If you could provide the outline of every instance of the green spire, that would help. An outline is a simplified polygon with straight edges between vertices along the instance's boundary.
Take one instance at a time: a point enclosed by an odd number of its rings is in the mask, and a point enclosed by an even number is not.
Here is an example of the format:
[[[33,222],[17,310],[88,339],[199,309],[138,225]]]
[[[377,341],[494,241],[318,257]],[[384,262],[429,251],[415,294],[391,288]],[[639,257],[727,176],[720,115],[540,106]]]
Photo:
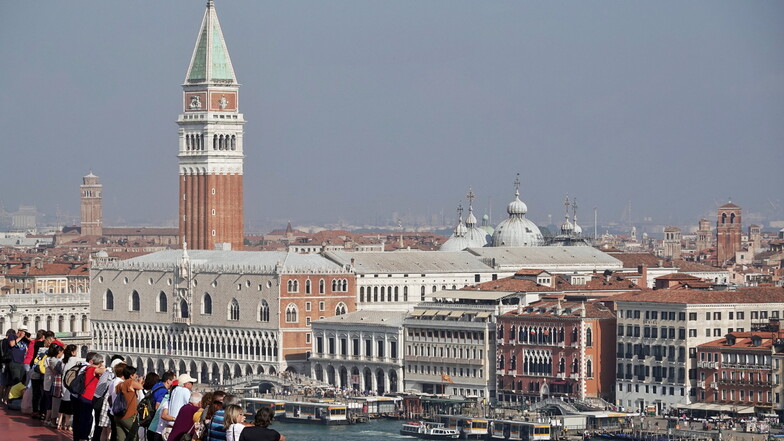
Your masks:
[[[198,36],[198,38],[186,78],[186,83],[209,83],[214,82],[236,84],[236,79],[218,18],[213,5],[209,0]]]

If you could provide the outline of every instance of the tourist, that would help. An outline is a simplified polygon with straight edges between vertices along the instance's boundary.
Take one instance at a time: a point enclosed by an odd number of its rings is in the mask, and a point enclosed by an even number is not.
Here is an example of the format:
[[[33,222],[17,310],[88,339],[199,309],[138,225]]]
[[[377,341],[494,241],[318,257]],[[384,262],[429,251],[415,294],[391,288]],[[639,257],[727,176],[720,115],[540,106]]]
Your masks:
[[[239,441],[239,438],[242,432],[245,427],[244,422],[245,419],[242,407],[232,404],[225,409],[224,418],[224,429],[226,432],[226,441]]]
[[[74,420],[73,441],[88,440],[93,423],[93,409],[92,402],[99,379],[106,370],[103,356],[95,353],[88,353],[90,364],[85,367],[85,387],[83,392],[74,402]]]
[[[226,393],[220,390],[213,392],[211,401],[202,413],[200,418],[201,430],[199,439],[205,441],[209,438],[209,431],[212,420],[216,412],[223,408],[223,400],[225,399]]]
[[[11,355],[11,347],[9,343],[9,339],[16,339],[16,330],[10,329],[6,331],[6,336],[0,343],[0,402],[7,404],[7,399],[10,388],[14,385],[11,381],[10,369]]]
[[[207,426],[207,441],[226,441],[226,434],[224,424],[224,416],[225,412],[224,409],[231,405],[238,405],[241,403],[241,399],[234,395],[229,394],[224,397],[222,409],[216,411],[212,417],[209,426]]]
[[[142,390],[143,386],[136,373],[136,367],[125,365],[120,373],[123,381],[116,386],[115,391],[115,398],[113,398],[113,403],[120,399],[120,394],[124,399],[126,406],[125,411],[123,415],[118,414],[114,415],[115,428],[117,441],[135,440],[138,427],[137,420],[137,412],[138,398],[137,391]],[[125,364],[121,363],[118,366]]]
[[[73,414],[73,407],[72,398],[70,392],[67,388],[63,387],[60,408],[60,420],[58,424],[58,429],[63,430],[71,430],[71,417]],[[64,365],[63,368],[63,373],[67,372],[71,367],[85,363],[84,359],[76,356],[77,350],[77,346],[73,344],[68,344],[65,349],[62,361]]]
[[[275,430],[269,428],[272,422],[274,415],[274,411],[268,407],[262,407],[256,414],[254,420],[254,425],[246,428],[242,432],[238,441],[285,441],[285,437]]]
[[[103,400],[93,399],[94,407],[100,402],[101,408],[96,414],[96,427],[93,434],[93,441],[97,440],[95,432],[100,425],[101,435],[101,441],[117,441],[117,436],[118,430],[116,426],[116,419],[114,414],[111,409],[118,395],[117,389],[120,384],[126,380],[123,376],[124,369],[128,366],[125,362],[118,358],[111,361],[112,378],[109,384]],[[99,389],[101,385],[99,382]]]
[[[194,383],[198,381],[196,379],[191,377],[187,374],[181,374],[177,379],[178,383],[178,387],[173,390],[169,402],[169,408],[168,412],[172,417],[176,418],[181,408],[187,404],[190,400],[191,391]]]
[[[64,345],[60,342],[56,340],[50,346],[47,355],[43,386],[45,401],[45,425],[51,427],[56,427],[61,402],[62,392],[62,382],[63,366],[62,359],[64,355]]]
[[[105,370],[98,382],[92,402],[94,411],[95,425],[92,438],[93,441],[106,441],[111,437],[111,441],[116,441],[116,435],[111,435],[113,427],[113,416],[109,416],[109,403],[107,399],[116,386],[119,382],[115,381],[117,378],[117,373],[115,369],[119,363],[124,362],[124,357],[117,355],[113,355],[109,362],[110,368]]]
[[[30,367],[24,363],[30,341],[27,336],[28,334],[26,328],[20,328],[15,335],[9,335],[8,339],[8,343],[10,347],[10,351],[9,371],[11,380],[10,384],[14,385],[20,382],[26,382],[26,374]]]
[[[198,420],[195,415],[201,408],[199,406],[202,400],[202,394],[195,392],[190,395],[189,403],[188,403],[180,409],[173,425],[172,430],[167,441],[179,441],[182,436],[188,433],[195,434]]]
[[[27,388],[26,384],[20,382],[10,388],[9,392],[7,396],[8,401],[7,402],[8,409],[13,410],[21,410],[21,404],[24,393]]]

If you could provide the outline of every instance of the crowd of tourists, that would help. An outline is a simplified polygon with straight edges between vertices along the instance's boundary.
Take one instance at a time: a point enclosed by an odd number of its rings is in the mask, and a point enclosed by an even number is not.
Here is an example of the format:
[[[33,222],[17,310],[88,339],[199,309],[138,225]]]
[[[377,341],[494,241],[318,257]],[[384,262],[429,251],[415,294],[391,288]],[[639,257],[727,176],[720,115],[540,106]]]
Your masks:
[[[89,351],[84,358],[78,356],[78,348],[71,344],[67,345],[56,339],[53,332],[41,330],[33,337],[25,328],[8,330],[0,345],[0,402],[8,409],[31,415],[32,420],[54,429],[71,432],[74,441],[286,441],[284,436],[270,428],[274,415],[271,408],[261,408],[250,422],[246,422],[240,397],[218,390],[203,393],[192,391],[196,379],[187,374],[149,372],[143,378],[121,355],[113,355],[107,359],[101,354]]]

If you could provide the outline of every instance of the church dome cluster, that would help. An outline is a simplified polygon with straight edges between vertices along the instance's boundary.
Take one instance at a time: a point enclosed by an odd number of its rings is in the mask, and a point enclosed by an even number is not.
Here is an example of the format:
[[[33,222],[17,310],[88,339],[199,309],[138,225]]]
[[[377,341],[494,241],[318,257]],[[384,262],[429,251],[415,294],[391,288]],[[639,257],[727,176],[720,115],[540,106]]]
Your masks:
[[[467,197],[469,203],[468,208],[468,214],[464,222],[462,216],[462,206],[458,207],[458,222],[451,236],[441,247],[440,251],[459,251],[468,248],[476,248],[488,246],[501,247],[513,247],[540,246],[545,244],[544,237],[535,223],[525,217],[528,209],[526,204],[519,197],[519,176],[515,183],[515,198],[507,206],[508,218],[504,220],[495,228],[489,226],[489,215],[483,215],[481,226],[477,224],[477,219],[473,212],[473,202],[475,195],[470,188]]]

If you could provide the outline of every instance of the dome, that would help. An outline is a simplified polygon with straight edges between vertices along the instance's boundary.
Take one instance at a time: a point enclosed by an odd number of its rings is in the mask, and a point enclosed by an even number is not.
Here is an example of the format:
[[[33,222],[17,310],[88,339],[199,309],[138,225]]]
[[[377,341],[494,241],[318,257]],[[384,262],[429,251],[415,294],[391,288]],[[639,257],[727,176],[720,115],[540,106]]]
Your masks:
[[[443,243],[439,249],[441,251],[461,251],[469,247],[469,243],[466,237],[468,230],[463,222],[462,215],[462,207],[458,208],[459,219],[453,233],[446,242]]]
[[[109,257],[107,252],[103,250],[101,250],[97,252],[96,255],[97,258],[107,258]]]
[[[527,211],[527,205],[519,199],[519,177],[515,182],[515,199],[508,205],[507,210],[509,217],[501,222],[496,228],[492,237],[492,246],[497,247],[513,247],[540,246],[544,244],[544,238],[538,227],[530,220],[524,217]]]
[[[576,222],[574,224],[573,231],[575,235],[581,235],[583,230],[582,229]]]
[[[485,214],[482,218],[482,223],[480,227],[479,228],[486,232],[487,235],[489,236],[488,241],[489,244],[492,243],[492,236],[494,232],[494,228],[489,225],[489,215]]]
[[[525,215],[527,212],[527,208],[526,204],[519,199],[519,191],[516,191],[514,200],[508,204],[507,209],[507,213],[510,215]]]

